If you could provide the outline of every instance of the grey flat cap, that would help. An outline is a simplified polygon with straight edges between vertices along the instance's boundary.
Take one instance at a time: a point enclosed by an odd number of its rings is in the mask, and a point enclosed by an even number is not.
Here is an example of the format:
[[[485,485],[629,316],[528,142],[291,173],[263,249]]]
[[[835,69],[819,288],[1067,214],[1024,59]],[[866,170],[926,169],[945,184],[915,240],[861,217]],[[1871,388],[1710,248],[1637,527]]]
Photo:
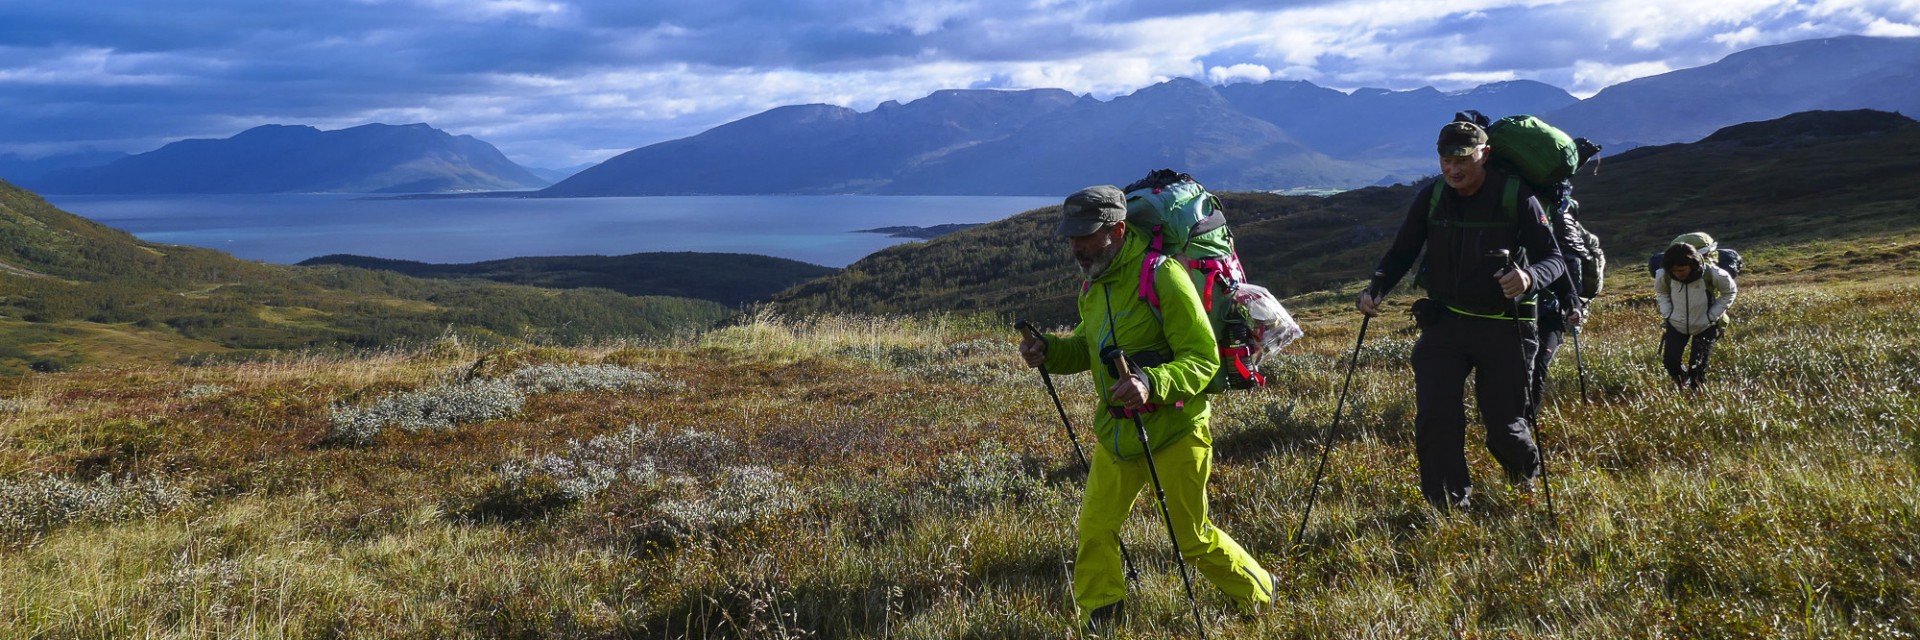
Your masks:
[[[1110,184],[1084,188],[1067,197],[1061,207],[1061,220],[1055,231],[1056,235],[1071,237],[1091,234],[1106,225],[1124,220],[1127,213],[1125,194]]]

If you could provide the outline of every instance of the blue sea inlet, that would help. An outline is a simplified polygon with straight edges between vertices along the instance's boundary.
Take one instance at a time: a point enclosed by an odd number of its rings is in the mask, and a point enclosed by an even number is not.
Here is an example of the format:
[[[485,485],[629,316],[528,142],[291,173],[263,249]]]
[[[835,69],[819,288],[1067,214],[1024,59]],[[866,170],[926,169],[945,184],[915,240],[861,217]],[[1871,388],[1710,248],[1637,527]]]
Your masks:
[[[993,222],[1035,208],[1058,204],[1055,197],[907,196],[683,196],[664,197],[379,199],[339,194],[272,194],[260,195],[47,196],[59,208],[133,234],[146,241],[213,248],[246,259],[285,264],[336,253],[436,263],[459,263],[527,256],[598,255],[685,251],[763,254],[840,268],[879,249],[912,240],[856,231],[881,227]]]

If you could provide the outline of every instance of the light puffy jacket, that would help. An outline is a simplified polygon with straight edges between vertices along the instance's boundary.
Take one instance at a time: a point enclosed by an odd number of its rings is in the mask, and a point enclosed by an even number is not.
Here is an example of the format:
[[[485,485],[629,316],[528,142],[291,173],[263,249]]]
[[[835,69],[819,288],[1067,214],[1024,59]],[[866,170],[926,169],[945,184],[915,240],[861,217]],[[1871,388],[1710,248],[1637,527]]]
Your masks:
[[[1688,335],[1697,335],[1721,321],[1737,295],[1737,287],[1733,279],[1725,270],[1707,263],[1700,268],[1700,275],[1688,283],[1670,277],[1664,269],[1657,272],[1655,278],[1656,297],[1660,313],[1669,327]]]
[[[1105,345],[1116,344],[1131,358],[1149,350],[1171,358],[1166,363],[1143,369],[1148,377],[1149,403],[1159,405],[1156,411],[1142,414],[1152,448],[1157,450],[1191,433],[1210,445],[1208,401],[1203,392],[1218,371],[1219,357],[1213,332],[1191,278],[1179,260],[1165,260],[1153,273],[1160,302],[1159,314],[1139,295],[1140,271],[1148,245],[1143,233],[1129,226],[1123,245],[1110,266],[1090,282],[1078,299],[1079,323],[1069,336],[1048,336],[1044,367],[1052,374],[1070,374],[1090,370],[1102,406],[1096,414],[1094,431],[1099,444],[1123,460],[1143,454],[1133,420],[1113,416],[1107,407],[1119,406],[1107,394],[1115,380],[1098,357]]]

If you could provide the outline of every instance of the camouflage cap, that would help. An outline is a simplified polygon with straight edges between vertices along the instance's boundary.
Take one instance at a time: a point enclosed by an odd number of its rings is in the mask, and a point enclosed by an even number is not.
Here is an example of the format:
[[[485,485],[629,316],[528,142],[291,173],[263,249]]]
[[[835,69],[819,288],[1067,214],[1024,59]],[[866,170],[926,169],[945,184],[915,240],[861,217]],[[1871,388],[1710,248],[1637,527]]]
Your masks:
[[[1447,124],[1441,131],[1437,141],[1439,155],[1445,156],[1462,156],[1471,155],[1479,146],[1487,143],[1488,137],[1484,129],[1471,122],[1458,121]]]
[[[1109,185],[1101,185],[1086,188],[1076,192],[1066,198],[1061,208],[1061,219],[1055,231],[1056,235],[1069,237],[1090,235],[1108,224],[1124,220],[1127,213],[1125,195],[1116,187]]]

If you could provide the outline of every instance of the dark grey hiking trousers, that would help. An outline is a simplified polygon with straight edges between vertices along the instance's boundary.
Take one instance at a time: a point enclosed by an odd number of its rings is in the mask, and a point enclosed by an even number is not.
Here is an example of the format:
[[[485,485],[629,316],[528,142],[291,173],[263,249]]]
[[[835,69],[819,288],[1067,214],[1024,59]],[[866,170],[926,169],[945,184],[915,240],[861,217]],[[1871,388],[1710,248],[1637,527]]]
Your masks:
[[[1416,385],[1416,444],[1422,492],[1429,502],[1444,510],[1470,496],[1472,484],[1465,453],[1465,385],[1468,374],[1474,375],[1477,403],[1486,432],[1486,446],[1513,482],[1537,477],[1541,461],[1525,417],[1533,362],[1538,346],[1535,322],[1482,318],[1441,311],[1433,323],[1424,327],[1411,355]]]
[[[1546,320],[1541,320],[1538,335],[1538,348],[1532,361],[1530,393],[1526,416],[1530,424],[1537,426],[1539,413],[1543,404],[1548,375],[1551,363],[1560,347],[1565,344],[1566,333],[1557,322],[1550,328]]]
[[[1662,341],[1663,364],[1669,376],[1681,381],[1697,385],[1704,379],[1709,357],[1721,332],[1720,325],[1712,326],[1700,333],[1691,336],[1676,330],[1670,325],[1663,323],[1665,330]],[[1687,365],[1682,369],[1683,351]]]

